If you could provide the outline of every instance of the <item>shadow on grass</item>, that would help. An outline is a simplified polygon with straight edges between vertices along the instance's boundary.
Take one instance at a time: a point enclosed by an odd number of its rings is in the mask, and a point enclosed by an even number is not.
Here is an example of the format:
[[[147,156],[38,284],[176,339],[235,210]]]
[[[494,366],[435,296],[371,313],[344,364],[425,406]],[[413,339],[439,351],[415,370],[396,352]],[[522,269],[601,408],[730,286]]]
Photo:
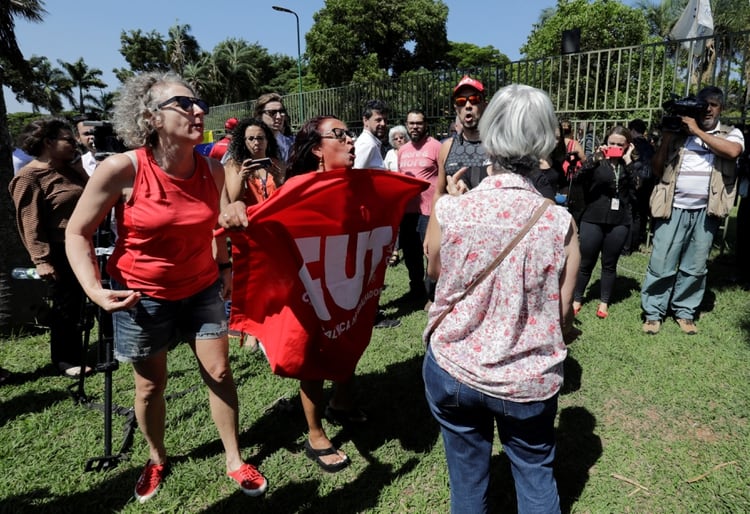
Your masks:
[[[616,278],[611,297],[610,296],[609,306],[622,302],[632,297],[634,292],[639,292],[641,288],[641,284],[635,278],[620,275]],[[598,279],[589,284],[587,291],[584,297],[584,304],[590,302],[597,304],[599,301],[599,295],[601,284],[600,280]]]
[[[399,297],[383,303],[380,305],[381,309],[389,309],[394,308],[395,310],[388,313],[388,318],[400,318],[408,315],[414,312],[423,311],[427,300],[427,296],[416,300],[411,297],[406,293]]]
[[[377,507],[381,490],[399,477],[410,473],[418,464],[418,458],[411,457],[394,469],[393,464],[380,462],[376,454],[379,449],[396,439],[404,449],[418,453],[430,452],[437,440],[439,429],[428,410],[421,378],[422,356],[416,356],[410,359],[389,365],[384,371],[356,376],[354,388],[360,405],[368,414],[368,423],[358,428],[342,428],[331,440],[338,447],[345,441],[351,441],[358,451],[350,454],[352,460],[363,459],[368,463],[353,481],[324,496],[318,496],[319,482],[315,480],[286,485],[277,490],[270,484],[269,491],[254,510],[266,512],[320,512],[331,511],[362,512]],[[282,449],[294,453],[303,451],[299,441],[305,437],[307,429],[298,394],[296,395],[276,404],[254,423],[252,427],[240,434],[240,447],[258,446],[259,451],[247,461],[259,466],[268,457]],[[248,499],[239,492],[209,508],[204,512],[224,512],[246,507]],[[217,441],[194,449],[189,454],[173,460],[206,458],[224,451]]]
[[[563,386],[560,392],[561,395],[569,394],[577,391],[581,388],[582,368],[578,362],[569,354],[568,355],[564,362],[564,379]]]
[[[140,474],[141,469],[135,469],[122,474],[112,474],[110,478],[96,487],[84,492],[60,496],[56,496],[47,489],[36,489],[22,495],[5,497],[0,505],[0,513],[4,514],[27,513],[34,514],[51,513],[58,514],[77,513],[89,514],[87,513],[119,512],[129,503],[134,502],[132,485],[134,485]],[[128,488],[122,485],[128,483]]]
[[[44,392],[30,392],[19,396],[10,400],[3,402],[0,411],[0,428],[14,419],[23,415],[36,412],[41,412],[52,405],[67,400],[70,394],[61,390],[52,390]]]

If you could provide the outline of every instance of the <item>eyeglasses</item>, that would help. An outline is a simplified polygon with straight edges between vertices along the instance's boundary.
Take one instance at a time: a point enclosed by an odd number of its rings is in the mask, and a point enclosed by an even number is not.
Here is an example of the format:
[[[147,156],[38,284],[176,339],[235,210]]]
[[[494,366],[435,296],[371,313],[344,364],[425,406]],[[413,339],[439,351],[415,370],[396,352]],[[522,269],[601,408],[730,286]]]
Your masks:
[[[464,107],[468,101],[473,105],[479,105],[482,101],[481,95],[474,94],[476,95],[462,96],[456,97],[454,100],[455,105],[459,107]]]
[[[287,115],[287,111],[284,109],[271,109],[267,110],[264,110],[261,112],[273,118],[277,116],[277,115],[282,116],[282,117]]]
[[[195,97],[181,96],[174,96],[158,104],[155,110],[159,110],[168,105],[174,102],[177,102],[180,108],[186,112],[194,110],[194,105],[197,105],[205,114],[209,114],[209,106],[204,100]]]
[[[54,138],[54,140],[63,141],[65,141],[74,146],[77,144],[77,140],[74,138],[70,136],[65,136],[67,137],[60,137]]]
[[[244,138],[246,141],[251,142],[257,141],[261,143],[267,140],[265,136],[248,136]]]
[[[325,139],[336,139],[341,142],[345,142],[347,137],[353,139],[355,134],[352,131],[337,127],[332,129],[328,132],[320,136]]]

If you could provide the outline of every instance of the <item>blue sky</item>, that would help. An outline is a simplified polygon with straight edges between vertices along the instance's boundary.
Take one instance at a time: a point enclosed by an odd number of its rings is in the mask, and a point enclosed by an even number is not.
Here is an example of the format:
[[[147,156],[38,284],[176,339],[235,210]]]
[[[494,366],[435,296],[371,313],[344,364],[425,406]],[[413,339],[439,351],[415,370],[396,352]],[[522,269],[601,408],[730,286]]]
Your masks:
[[[127,66],[119,52],[121,32],[139,29],[145,32],[156,31],[165,36],[170,26],[187,24],[203,49],[210,50],[226,38],[242,38],[252,43],[257,42],[272,52],[297,57],[296,21],[293,15],[272,10],[271,5],[280,5],[295,11],[299,15],[302,52],[305,51],[305,34],[313,24],[313,14],[324,6],[324,0],[224,0],[220,2],[189,0],[130,0],[126,2],[111,2],[107,0],[46,0],[47,15],[41,24],[32,24],[18,19],[15,30],[18,42],[24,56],[45,55],[56,67],[58,58],[71,63],[82,57],[89,66],[101,69],[104,73],[102,77],[112,90],[119,84],[111,69]],[[449,7],[447,28],[449,41],[473,43],[480,46],[493,45],[513,60],[520,58],[519,48],[524,44],[541,11],[556,4],[556,0],[526,0],[519,2],[504,0],[477,0],[470,2],[459,0],[444,0]],[[29,107],[18,104],[7,88],[4,92],[8,112],[29,111]]]

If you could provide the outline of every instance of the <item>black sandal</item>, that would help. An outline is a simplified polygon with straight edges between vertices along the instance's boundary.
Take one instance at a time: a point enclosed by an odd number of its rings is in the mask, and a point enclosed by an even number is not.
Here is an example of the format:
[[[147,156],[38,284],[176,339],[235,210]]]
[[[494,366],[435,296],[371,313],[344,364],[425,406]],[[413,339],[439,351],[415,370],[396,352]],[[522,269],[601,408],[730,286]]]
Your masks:
[[[308,439],[304,444],[305,453],[307,457],[314,461],[320,468],[327,472],[334,473],[346,468],[350,463],[348,456],[344,456],[344,460],[334,463],[326,463],[321,458],[322,456],[337,455],[338,451],[334,446],[324,449],[316,449],[312,448]]]
[[[335,409],[329,405],[325,407],[324,416],[328,421],[335,425],[363,424],[367,422],[368,418],[365,412],[359,408],[355,408],[346,410],[342,409]]]

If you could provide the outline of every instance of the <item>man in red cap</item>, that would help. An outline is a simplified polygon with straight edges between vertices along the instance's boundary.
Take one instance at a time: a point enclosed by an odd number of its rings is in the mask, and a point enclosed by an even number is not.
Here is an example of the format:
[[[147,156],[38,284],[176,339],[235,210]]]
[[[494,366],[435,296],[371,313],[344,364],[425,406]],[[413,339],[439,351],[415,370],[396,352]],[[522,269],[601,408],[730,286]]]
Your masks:
[[[237,126],[238,122],[237,118],[232,117],[227,119],[225,122],[225,136],[213,145],[208,156],[219,161],[221,161],[225,154],[231,141],[233,129]]]
[[[459,194],[465,192],[479,184],[487,175],[487,167],[489,163],[479,132],[478,124],[486,105],[485,91],[484,84],[466,75],[458,82],[453,91],[453,102],[457,121],[461,126],[461,131],[445,139],[442,143],[438,159],[438,172],[432,204],[433,208],[438,198],[446,193]],[[463,168],[468,168],[457,181],[451,179],[450,189],[448,185],[448,177],[451,177]],[[431,300],[434,293],[434,287],[428,286],[428,294]],[[429,224],[435,223],[434,218],[430,217]],[[423,248],[427,254],[426,241]]]
[[[461,132],[443,142],[439,159],[439,168],[434,201],[447,192],[447,177],[453,175],[462,168],[469,167],[456,184],[461,192],[472,188],[479,184],[487,175],[486,169],[488,162],[478,129],[478,124],[486,105],[485,88],[481,82],[466,75],[459,82],[455,87],[453,93],[453,102],[458,121],[462,128]]]

